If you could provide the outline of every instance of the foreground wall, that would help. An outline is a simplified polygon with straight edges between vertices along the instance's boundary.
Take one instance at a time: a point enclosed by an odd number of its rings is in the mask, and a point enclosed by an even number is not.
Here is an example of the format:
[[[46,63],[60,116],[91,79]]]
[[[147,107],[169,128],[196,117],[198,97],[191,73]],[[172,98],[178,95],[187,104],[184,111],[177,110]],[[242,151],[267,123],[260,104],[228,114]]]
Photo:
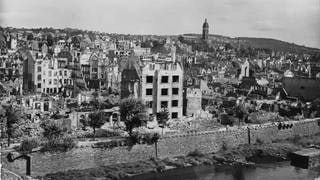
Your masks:
[[[290,138],[297,136],[306,136],[316,134],[320,132],[320,127],[318,124],[320,118],[316,119],[299,121],[289,121],[282,124],[280,129],[279,127],[279,123],[271,123],[260,125],[252,125],[248,127],[234,127],[224,128],[219,130],[206,132],[197,132],[170,136],[160,139],[158,143],[158,154],[160,158],[184,155],[197,149],[205,153],[208,153],[218,151],[223,146],[233,147],[243,144],[254,143],[258,140],[265,142]],[[125,146],[111,149],[92,148],[90,147],[77,148],[65,153],[54,153],[56,154],[43,153],[45,154],[37,153],[32,154],[32,176],[43,175],[49,173],[71,169],[83,169],[112,164],[137,161],[147,159],[151,157],[155,157],[155,150],[154,145],[136,145],[130,148]],[[22,175],[25,173],[25,161],[16,161],[13,163],[4,163],[4,167]]]
[[[230,146],[236,146],[240,144],[246,144],[248,141],[248,137],[247,130],[243,128],[239,129],[225,129],[217,131],[203,132],[184,134],[180,135],[176,135],[169,137],[163,138],[158,144],[159,153],[160,157],[167,157],[181,155],[185,155],[191,151],[197,149],[205,153],[214,152],[219,150],[224,144]]]
[[[261,125],[252,125],[248,127],[235,127],[222,129],[218,131],[204,132],[192,133],[181,135],[176,135],[169,137],[163,138],[159,143],[159,152],[160,157],[166,157],[171,156],[184,155],[191,151],[193,151],[196,149],[206,153],[218,151],[222,146],[227,146],[231,147],[237,146],[242,144],[255,143],[256,141],[271,142],[277,140],[281,140],[295,137],[296,136],[308,136],[316,134],[320,132],[320,127],[318,124],[320,119],[314,119],[299,121],[288,121],[281,124],[279,129],[279,123],[269,123]]]
[[[270,123],[262,125],[258,125],[252,126],[250,132],[250,136],[252,140],[252,142],[254,142],[258,139],[259,139],[265,142],[269,142],[274,140],[278,140],[292,138],[296,136],[308,136],[316,134],[320,132],[320,127],[318,122],[320,122],[320,118],[315,118],[317,119],[309,119],[301,121],[288,121],[284,123],[281,123],[281,127],[279,130],[279,123]]]

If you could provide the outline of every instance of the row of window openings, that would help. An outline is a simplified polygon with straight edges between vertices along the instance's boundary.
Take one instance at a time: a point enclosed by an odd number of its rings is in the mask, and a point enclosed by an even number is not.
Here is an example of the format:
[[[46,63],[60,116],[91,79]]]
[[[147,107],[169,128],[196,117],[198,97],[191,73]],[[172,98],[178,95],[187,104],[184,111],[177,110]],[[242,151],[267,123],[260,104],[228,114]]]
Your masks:
[[[168,94],[168,89],[166,88],[162,89],[161,90],[161,95],[164,96],[168,95],[169,93]],[[178,95],[179,93],[179,88],[172,88],[172,95]],[[153,95],[153,90],[151,87],[150,89],[146,89],[146,95]]]
[[[43,88],[43,93],[57,93],[61,92],[61,90],[56,88]]]
[[[50,77],[52,76],[52,71],[48,71],[49,78]],[[62,76],[63,75],[62,71],[59,71],[59,75]],[[41,67],[38,67],[38,72],[41,72]],[[64,76],[67,76],[67,71],[64,71]],[[57,76],[57,72],[56,73],[55,71],[54,76]],[[43,74],[45,75],[45,70]]]
[[[161,101],[160,105],[162,109],[163,108],[168,108],[168,101]],[[178,107],[178,100],[172,100],[171,103],[171,107]],[[147,105],[148,108],[152,108],[153,106],[153,101],[147,101],[146,105]]]
[[[178,112],[172,112],[171,115],[172,120],[173,119],[178,118]],[[150,116],[153,116],[153,114],[150,114]]]
[[[65,84],[69,83],[68,82],[68,79],[64,79],[63,82]],[[54,85],[57,85],[58,80],[56,79],[54,79]],[[52,83],[52,81],[50,78],[49,80],[49,85],[53,84]],[[61,80],[60,78],[59,83],[62,84],[62,79]],[[45,79],[44,78],[43,83],[45,83]],[[72,81],[70,80],[69,79],[70,83],[70,85]],[[40,84],[42,83],[38,83],[38,87],[39,85]],[[39,81],[39,76],[38,79]],[[40,79],[41,81],[41,78]]]
[[[160,67],[160,69],[167,70],[169,70],[169,64],[168,64],[164,63],[166,64],[161,64]],[[155,70],[155,64],[149,64],[149,70]],[[171,70],[177,70],[177,65],[175,64],[171,64]]]
[[[169,81],[169,76],[161,76],[161,83],[168,83]],[[172,82],[175,83],[179,82],[179,76],[175,75],[173,76],[172,77]],[[149,83],[153,83],[153,76],[146,76],[146,82]]]

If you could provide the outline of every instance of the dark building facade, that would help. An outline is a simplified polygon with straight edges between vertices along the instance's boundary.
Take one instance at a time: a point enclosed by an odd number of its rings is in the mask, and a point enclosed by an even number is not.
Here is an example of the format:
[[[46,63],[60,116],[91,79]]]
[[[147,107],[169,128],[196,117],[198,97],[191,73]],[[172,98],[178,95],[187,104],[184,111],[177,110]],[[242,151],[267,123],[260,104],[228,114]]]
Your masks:
[[[26,58],[23,62],[23,90],[26,91],[34,91],[34,66],[35,62],[30,51],[27,51],[26,54]]]
[[[315,99],[320,97],[320,80],[318,79],[305,78],[295,77],[292,78],[286,77],[283,80],[283,84],[284,88],[288,94],[290,96],[299,98],[303,100],[310,101],[315,100]]]
[[[134,96],[135,92],[140,92],[139,86],[138,86],[141,82],[141,72],[139,68],[139,66],[137,62],[138,61],[137,57],[129,57],[122,60],[120,68],[121,73],[121,77],[120,92],[121,99],[126,98],[132,96]],[[142,93],[138,93],[136,94],[140,94]],[[138,97],[137,97],[135,98],[140,98]]]

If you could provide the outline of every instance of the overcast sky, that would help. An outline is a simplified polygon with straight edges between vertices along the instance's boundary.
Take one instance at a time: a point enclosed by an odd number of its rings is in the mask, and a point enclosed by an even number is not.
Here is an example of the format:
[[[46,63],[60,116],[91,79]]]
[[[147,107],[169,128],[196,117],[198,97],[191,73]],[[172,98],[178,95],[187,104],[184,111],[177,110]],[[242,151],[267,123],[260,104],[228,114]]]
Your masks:
[[[243,36],[252,37],[263,37],[274,38],[309,46],[320,48],[320,0],[0,0],[0,20],[1,26],[26,27],[57,27],[59,28],[70,27],[113,33],[111,32],[131,34],[168,34],[201,33],[202,23],[206,17],[210,26],[210,33],[215,34],[225,35],[233,37]]]

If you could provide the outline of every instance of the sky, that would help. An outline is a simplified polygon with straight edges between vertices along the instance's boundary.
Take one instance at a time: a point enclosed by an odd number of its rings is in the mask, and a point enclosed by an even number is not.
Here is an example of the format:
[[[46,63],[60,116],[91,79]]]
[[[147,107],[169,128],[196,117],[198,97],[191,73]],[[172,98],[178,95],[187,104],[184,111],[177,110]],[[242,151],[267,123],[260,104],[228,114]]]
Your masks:
[[[320,0],[0,0],[0,26],[23,27],[29,28],[34,27],[48,27],[63,28],[68,27],[99,31],[109,33],[142,34],[174,35],[186,33],[201,33],[203,20],[207,17],[210,28],[210,34],[216,34],[234,37],[258,37],[273,38],[312,47],[320,48]]]

